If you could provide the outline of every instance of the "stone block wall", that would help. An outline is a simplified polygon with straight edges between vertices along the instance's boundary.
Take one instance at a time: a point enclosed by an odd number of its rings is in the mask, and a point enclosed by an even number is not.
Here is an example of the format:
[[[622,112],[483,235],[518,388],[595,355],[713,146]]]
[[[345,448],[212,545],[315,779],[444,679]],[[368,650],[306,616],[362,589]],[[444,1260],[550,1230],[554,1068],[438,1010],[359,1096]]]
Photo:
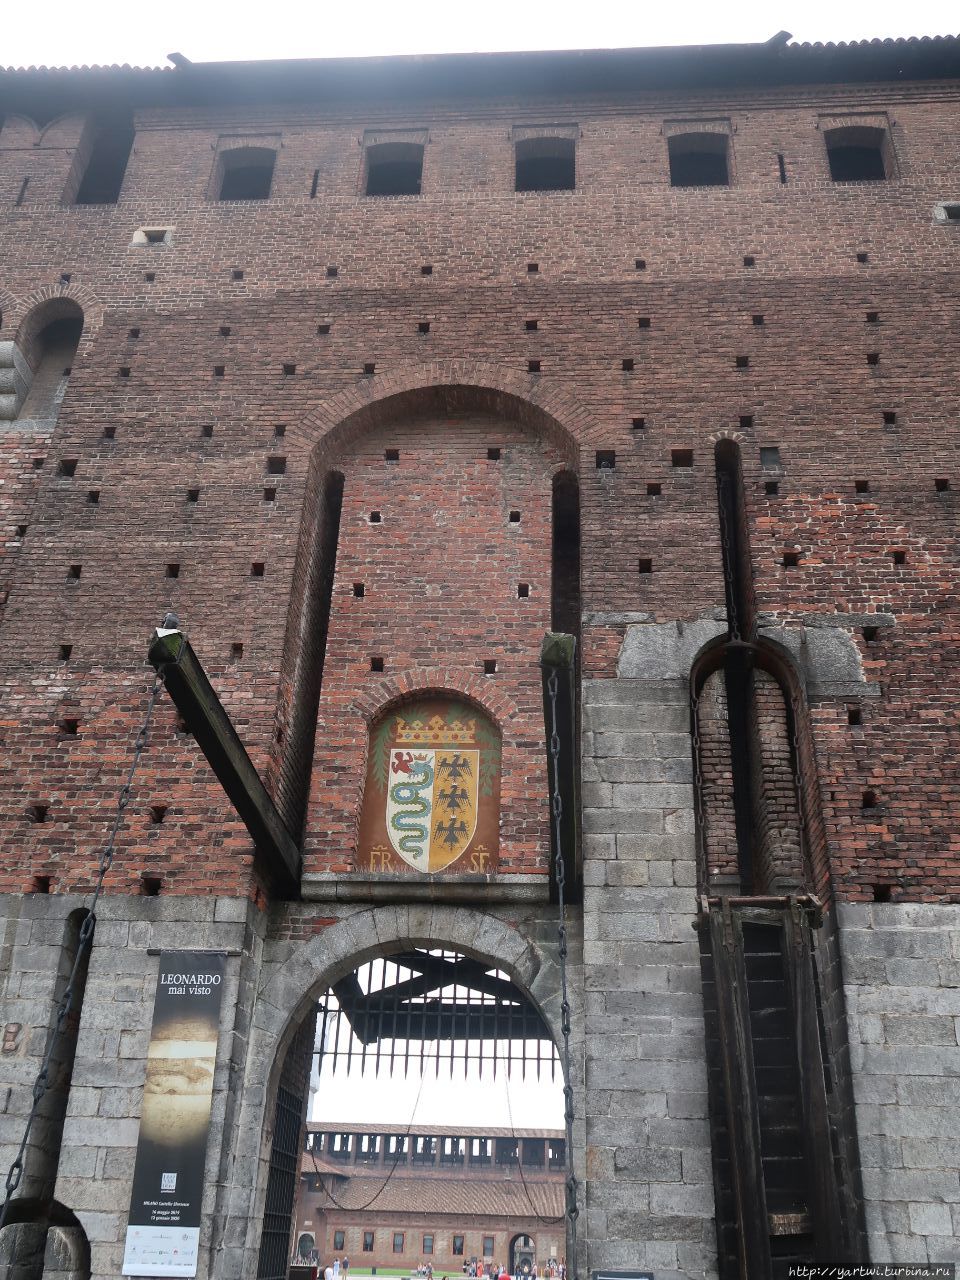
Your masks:
[[[871,1262],[955,1262],[960,1238],[960,907],[919,904],[840,904],[838,917],[856,1117]]]
[[[591,1267],[651,1267],[660,1280],[690,1280],[715,1275],[716,1246],[702,999],[697,937],[693,929],[697,893],[688,686],[682,678],[670,679],[640,639],[635,638],[636,661],[629,664],[630,675],[611,680],[587,680],[583,687],[585,900],[584,911],[585,1072],[587,1155],[586,1213]]]

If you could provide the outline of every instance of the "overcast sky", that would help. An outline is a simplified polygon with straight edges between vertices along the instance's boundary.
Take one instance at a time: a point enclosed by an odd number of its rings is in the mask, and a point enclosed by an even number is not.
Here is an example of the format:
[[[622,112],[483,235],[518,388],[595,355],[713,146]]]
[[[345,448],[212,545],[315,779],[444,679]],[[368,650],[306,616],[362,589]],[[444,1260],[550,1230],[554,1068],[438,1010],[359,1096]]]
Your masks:
[[[494,1081],[488,1062],[480,1079],[474,1071],[465,1081],[462,1066],[451,1079],[448,1066],[438,1074],[427,1068],[421,1090],[419,1070],[412,1068],[406,1081],[399,1069],[392,1079],[384,1072],[379,1078],[369,1069],[363,1076],[356,1068],[348,1074],[340,1068],[333,1076],[325,1070],[320,1080],[315,1077],[309,1118],[343,1124],[412,1123],[452,1125],[466,1123],[517,1128],[526,1127],[564,1129],[561,1073],[552,1084],[546,1071],[538,1084],[535,1073],[529,1072],[524,1082],[515,1066],[508,1084],[505,1071],[499,1068]]]
[[[618,47],[764,40],[785,28],[799,41],[847,40],[880,37],[956,34],[960,29],[956,0],[918,0],[910,5],[877,5],[875,0],[792,0],[781,5],[748,0],[732,6],[697,0],[684,5],[642,4],[625,0],[594,0],[588,4],[539,0],[489,0],[471,5],[459,0],[423,0],[412,4],[389,0],[365,0],[364,4],[270,0],[270,4],[225,3],[221,0],[164,0],[164,4],[131,4],[129,0],[54,0],[35,10],[31,4],[6,4],[0,62],[7,66],[129,63],[139,65],[163,65],[168,52],[178,51],[195,61],[413,53]]]

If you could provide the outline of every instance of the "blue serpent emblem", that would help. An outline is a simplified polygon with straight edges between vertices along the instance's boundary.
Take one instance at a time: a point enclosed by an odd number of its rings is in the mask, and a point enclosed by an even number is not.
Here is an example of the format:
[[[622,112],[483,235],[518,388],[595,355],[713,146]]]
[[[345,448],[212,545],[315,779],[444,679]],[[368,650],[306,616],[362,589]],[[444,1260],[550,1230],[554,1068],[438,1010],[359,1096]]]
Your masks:
[[[394,805],[403,806],[403,812],[393,813],[390,826],[400,834],[398,845],[401,852],[420,857],[425,851],[423,846],[429,835],[429,816],[431,812],[431,802],[420,793],[433,787],[434,769],[429,762],[413,760],[407,780],[394,783],[390,789],[390,798]]]

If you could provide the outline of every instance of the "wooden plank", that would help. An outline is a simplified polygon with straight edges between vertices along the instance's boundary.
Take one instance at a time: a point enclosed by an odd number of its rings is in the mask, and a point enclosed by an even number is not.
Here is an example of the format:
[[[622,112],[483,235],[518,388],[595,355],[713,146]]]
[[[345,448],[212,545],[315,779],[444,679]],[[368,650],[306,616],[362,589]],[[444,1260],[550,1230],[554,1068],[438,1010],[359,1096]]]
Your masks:
[[[299,898],[302,859],[299,848],[285,825],[204,670],[185,635],[179,630],[157,629],[147,656],[157,670],[163,669],[163,678],[167,690],[253,840],[261,868],[279,893]]]
[[[795,899],[791,908],[783,912],[782,944],[789,997],[791,1002],[798,1056],[800,1091],[801,1130],[809,1176],[816,1263],[820,1265],[848,1264],[855,1261],[845,1245],[837,1179],[831,1137],[825,1071],[822,1053],[814,974],[813,940],[808,914]]]
[[[739,1236],[739,1273],[742,1280],[769,1280],[771,1268],[767,1207],[761,1159],[759,1108],[757,1098],[742,932],[729,904],[709,908],[710,939],[717,998],[721,1052],[726,1098],[732,1177]]]

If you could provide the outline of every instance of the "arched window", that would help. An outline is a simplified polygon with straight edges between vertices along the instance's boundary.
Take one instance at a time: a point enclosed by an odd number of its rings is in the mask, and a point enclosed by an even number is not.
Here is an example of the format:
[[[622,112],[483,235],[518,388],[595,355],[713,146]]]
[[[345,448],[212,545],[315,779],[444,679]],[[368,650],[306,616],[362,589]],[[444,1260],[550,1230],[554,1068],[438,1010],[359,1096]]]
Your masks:
[[[366,150],[366,183],[365,192],[367,196],[387,196],[420,195],[421,189],[424,149],[422,144],[410,142],[392,142],[369,145]]]
[[[96,119],[89,124],[89,153],[73,203],[79,205],[112,204],[118,201],[134,138],[132,118],[127,114]]]
[[[570,190],[575,189],[575,141],[571,138],[556,136],[543,136],[518,140],[515,145],[515,191],[520,192]]]
[[[729,186],[728,138],[726,134],[710,132],[692,132],[674,135],[668,138],[668,146],[671,187]]]
[[[8,370],[3,386],[10,389],[6,395],[0,394],[0,418],[48,421],[55,420],[66,392],[84,322],[82,309],[70,299],[60,298],[44,304],[29,315],[20,326],[15,342],[0,345],[0,380]]]
[[[830,167],[831,179],[835,182],[883,181],[893,175],[893,157],[888,132],[881,127],[854,126],[844,126],[823,131]]]
[[[232,201],[265,200],[270,197],[277,152],[273,148],[249,146],[225,150],[219,155],[216,188],[216,200],[225,202]]]

